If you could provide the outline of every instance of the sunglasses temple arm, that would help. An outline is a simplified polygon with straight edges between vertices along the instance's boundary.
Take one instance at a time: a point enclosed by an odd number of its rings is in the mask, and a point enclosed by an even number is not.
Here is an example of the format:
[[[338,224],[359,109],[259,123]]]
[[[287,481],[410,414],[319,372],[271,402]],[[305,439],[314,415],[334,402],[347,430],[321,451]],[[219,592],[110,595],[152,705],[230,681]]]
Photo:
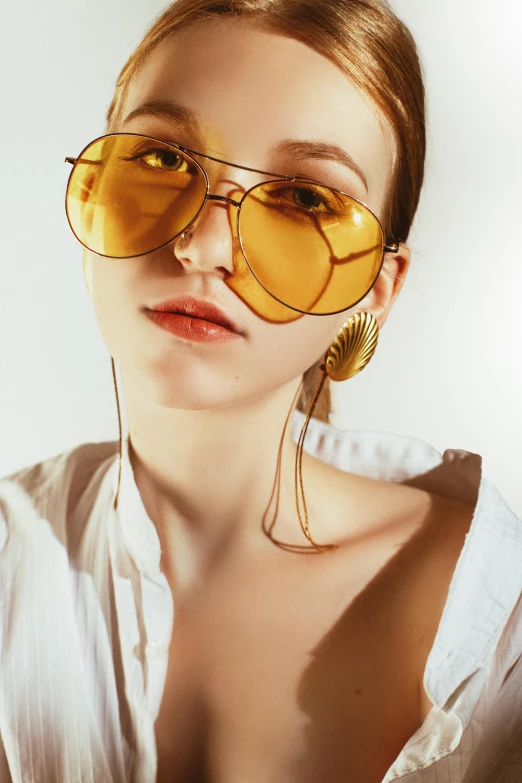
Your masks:
[[[74,165],[79,162],[84,163],[90,165],[102,165],[102,160],[91,160],[84,158],[78,158],[66,157],[64,162]]]

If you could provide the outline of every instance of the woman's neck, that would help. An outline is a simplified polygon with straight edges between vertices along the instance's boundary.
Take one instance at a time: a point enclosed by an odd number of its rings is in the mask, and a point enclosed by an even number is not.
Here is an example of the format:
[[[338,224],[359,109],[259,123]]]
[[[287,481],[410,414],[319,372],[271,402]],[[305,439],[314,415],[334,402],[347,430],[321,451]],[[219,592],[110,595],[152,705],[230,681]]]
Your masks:
[[[290,423],[282,442],[284,424],[299,385],[297,380],[259,399],[218,409],[192,411],[167,408],[150,401],[132,381],[124,375],[123,382],[129,429],[129,454],[136,482],[148,515],[156,526],[162,547],[162,568],[173,581],[188,584],[201,578],[218,553],[274,547],[264,535],[261,524],[273,490],[278,454],[281,446],[281,487],[278,510],[278,537],[291,536],[295,541],[298,522],[295,506],[294,471],[296,448],[290,433]],[[272,520],[275,498],[267,518]]]

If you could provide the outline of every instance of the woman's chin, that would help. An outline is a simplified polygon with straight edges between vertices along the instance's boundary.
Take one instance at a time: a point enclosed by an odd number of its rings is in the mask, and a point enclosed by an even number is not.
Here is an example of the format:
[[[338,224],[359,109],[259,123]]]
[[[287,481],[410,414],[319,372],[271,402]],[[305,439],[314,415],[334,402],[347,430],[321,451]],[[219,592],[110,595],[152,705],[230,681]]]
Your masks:
[[[169,374],[151,377],[145,377],[141,374],[130,373],[123,371],[122,377],[126,398],[130,395],[140,397],[142,402],[146,399],[152,404],[165,408],[190,411],[198,411],[222,408],[242,402],[237,393],[237,388],[233,390],[226,388],[228,384],[221,384],[215,379],[188,378],[181,373],[174,377]]]

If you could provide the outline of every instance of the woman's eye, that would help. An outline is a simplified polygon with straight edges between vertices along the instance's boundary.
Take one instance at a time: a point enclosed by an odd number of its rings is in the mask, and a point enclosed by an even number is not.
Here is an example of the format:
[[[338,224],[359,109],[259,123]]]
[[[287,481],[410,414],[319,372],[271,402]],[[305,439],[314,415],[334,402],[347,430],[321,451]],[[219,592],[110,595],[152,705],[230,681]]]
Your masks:
[[[302,216],[318,216],[322,218],[339,215],[340,207],[335,198],[333,193],[325,187],[308,184],[304,185],[295,183],[282,186],[269,187],[264,198],[267,204],[280,209],[293,211],[295,217]]]
[[[186,166],[186,161],[183,157],[171,150],[152,150],[139,155],[145,164],[152,168],[158,168],[163,170],[178,171],[183,168],[184,163]]]
[[[149,149],[136,152],[128,157],[124,157],[124,160],[131,161],[139,160],[145,165],[151,168],[159,169],[165,171],[187,171],[189,165],[186,159],[173,150],[159,148],[157,149]]]
[[[295,188],[293,192],[293,199],[297,206],[311,212],[324,211],[328,211],[328,206],[325,202],[314,190],[307,188]]]
[[[283,201],[291,202],[301,210],[311,213],[330,213],[332,210],[328,199],[311,186],[306,187],[287,187],[279,189],[273,194]]]

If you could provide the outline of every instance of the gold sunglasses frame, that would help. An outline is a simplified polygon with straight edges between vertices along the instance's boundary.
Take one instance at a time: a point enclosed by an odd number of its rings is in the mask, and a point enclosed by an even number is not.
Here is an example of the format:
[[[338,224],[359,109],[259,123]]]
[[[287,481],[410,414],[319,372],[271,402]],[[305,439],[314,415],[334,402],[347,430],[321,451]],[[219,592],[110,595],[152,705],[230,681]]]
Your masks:
[[[67,156],[64,161],[73,166],[66,185],[65,202],[65,209],[68,222],[72,232],[81,245],[90,252],[94,252],[84,244],[75,232],[71,223],[67,206],[67,199],[70,185],[76,166],[81,162],[84,152],[95,143],[104,139],[113,137],[128,136],[143,138],[153,141],[182,152],[191,160],[202,174],[206,184],[206,191],[204,199],[197,213],[184,228],[164,243],[155,248],[136,255],[121,257],[123,259],[140,257],[156,251],[172,243],[190,228],[197,220],[207,201],[222,201],[237,208],[236,227],[242,254],[247,267],[254,278],[271,297],[290,309],[300,313],[318,316],[333,315],[343,312],[359,303],[372,288],[380,273],[386,252],[396,253],[399,249],[399,243],[391,244],[386,244],[384,229],[378,217],[369,206],[360,200],[348,193],[300,176],[282,175],[234,163],[195,151],[174,142],[164,140],[144,134],[121,132],[101,135],[87,144],[76,158]],[[271,184],[275,182],[301,182],[321,187],[350,198],[370,212],[380,227],[383,238],[383,251],[379,269],[370,287],[358,300],[339,310],[327,313],[313,313],[301,310],[282,301],[266,288],[251,268],[246,255],[240,228],[240,217],[242,204],[251,192],[262,185]],[[239,201],[228,197],[210,193],[210,184],[208,176],[202,165],[193,157],[194,155],[209,160],[229,166],[275,178],[255,185],[245,191]],[[100,165],[102,161],[95,161],[85,160],[91,165]],[[95,254],[102,257],[113,258],[102,254]]]

